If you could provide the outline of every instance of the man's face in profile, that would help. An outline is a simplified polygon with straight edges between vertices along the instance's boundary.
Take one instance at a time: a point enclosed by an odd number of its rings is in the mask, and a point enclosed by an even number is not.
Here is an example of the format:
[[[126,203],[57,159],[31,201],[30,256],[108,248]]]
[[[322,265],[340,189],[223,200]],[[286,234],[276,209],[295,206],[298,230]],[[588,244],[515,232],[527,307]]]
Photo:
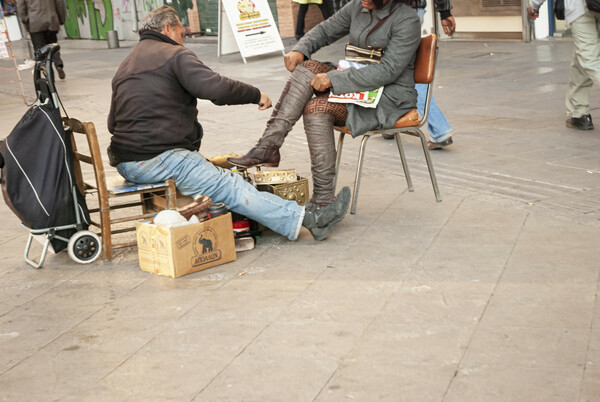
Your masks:
[[[184,28],[179,20],[177,25],[173,26],[167,23],[163,28],[162,33],[177,43],[183,46],[183,39],[185,35]]]

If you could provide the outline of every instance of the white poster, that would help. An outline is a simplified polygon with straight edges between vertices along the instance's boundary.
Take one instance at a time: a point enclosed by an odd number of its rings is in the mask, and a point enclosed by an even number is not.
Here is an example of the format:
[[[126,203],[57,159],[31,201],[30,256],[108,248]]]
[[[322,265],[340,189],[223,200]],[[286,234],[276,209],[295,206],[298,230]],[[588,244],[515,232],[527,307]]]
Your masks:
[[[5,24],[4,19],[0,19],[0,43],[5,44],[3,43],[8,41],[8,39],[6,35],[7,29]]]
[[[9,54],[6,46],[4,42],[2,41],[0,41],[0,58],[9,58]]]
[[[267,0],[221,0],[242,57],[243,58],[279,51],[283,52],[284,47],[270,9]],[[219,36],[223,29],[222,25],[219,30]]]

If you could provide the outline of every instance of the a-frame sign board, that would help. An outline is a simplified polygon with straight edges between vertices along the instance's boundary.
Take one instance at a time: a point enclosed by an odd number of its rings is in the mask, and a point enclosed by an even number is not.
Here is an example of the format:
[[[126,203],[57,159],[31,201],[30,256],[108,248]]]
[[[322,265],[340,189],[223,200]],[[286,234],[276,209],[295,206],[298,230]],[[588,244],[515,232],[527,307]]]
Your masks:
[[[9,67],[5,68],[0,67],[0,71],[15,70],[17,79],[15,80],[4,81],[0,81],[0,84],[14,83],[18,82],[21,90],[21,94],[24,102],[27,106],[27,101],[25,96],[21,78],[19,70],[14,53],[8,30],[7,22],[4,17],[4,10],[0,4],[0,59],[8,59],[12,60],[13,67]]]
[[[239,52],[245,64],[246,58],[279,51],[284,54],[284,47],[267,0],[219,0],[218,51],[218,56]]]

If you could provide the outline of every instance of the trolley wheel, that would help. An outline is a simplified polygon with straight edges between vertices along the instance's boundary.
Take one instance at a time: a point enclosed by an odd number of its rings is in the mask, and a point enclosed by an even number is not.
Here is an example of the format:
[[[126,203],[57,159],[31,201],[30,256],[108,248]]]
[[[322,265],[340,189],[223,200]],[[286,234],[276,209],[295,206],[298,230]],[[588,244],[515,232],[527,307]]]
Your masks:
[[[68,244],[68,254],[75,262],[83,264],[88,264],[96,260],[100,255],[102,246],[99,236],[90,231],[84,230],[83,231],[79,231],[72,235]]]

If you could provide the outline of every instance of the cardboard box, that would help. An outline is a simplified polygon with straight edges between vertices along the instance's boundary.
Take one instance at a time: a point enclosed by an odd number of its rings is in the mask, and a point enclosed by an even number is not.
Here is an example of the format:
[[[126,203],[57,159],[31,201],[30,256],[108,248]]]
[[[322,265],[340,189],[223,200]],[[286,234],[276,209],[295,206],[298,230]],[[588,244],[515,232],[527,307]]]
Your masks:
[[[139,263],[142,270],[174,278],[236,260],[236,255],[231,212],[213,219],[201,223],[171,228],[166,228],[143,222],[136,222],[136,232],[138,247]]]
[[[147,195],[151,197],[150,202],[154,209],[158,211],[165,209],[167,209],[166,201],[164,197],[157,195],[152,193],[152,194]],[[184,196],[177,190],[176,197],[176,208],[180,208],[194,201],[192,196]]]

